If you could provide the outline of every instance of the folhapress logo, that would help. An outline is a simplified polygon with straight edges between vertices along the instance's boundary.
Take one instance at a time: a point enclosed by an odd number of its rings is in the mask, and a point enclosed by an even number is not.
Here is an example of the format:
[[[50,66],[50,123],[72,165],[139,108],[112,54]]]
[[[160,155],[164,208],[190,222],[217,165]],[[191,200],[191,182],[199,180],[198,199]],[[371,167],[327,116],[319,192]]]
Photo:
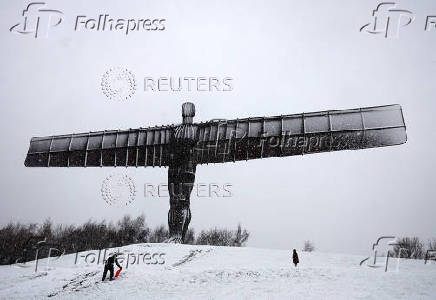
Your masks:
[[[90,17],[86,14],[82,14],[74,16],[64,17],[63,11],[46,8],[46,2],[31,2],[22,12],[22,20],[8,29],[12,32],[24,35],[30,35],[35,38],[42,37],[47,37],[50,30],[59,25],[65,20],[69,20],[69,24],[61,25],[65,28],[70,28],[71,31],[79,33],[92,32],[99,32],[104,33],[115,32],[124,33],[126,36],[141,32],[161,32],[166,30],[166,18],[149,16],[133,17],[125,17],[114,16],[107,14],[102,14],[96,15]]]
[[[372,13],[373,21],[361,27],[360,32],[364,31],[370,34],[382,35],[386,38],[397,38],[399,35],[400,28],[407,26],[412,23],[415,18],[412,12],[408,10],[400,9],[396,9],[396,3],[392,2],[383,2],[385,3],[380,3]]]
[[[27,5],[27,7],[23,10],[22,15],[23,18],[21,22],[14,25],[9,29],[12,32],[25,35],[33,35],[34,38],[43,37],[47,37],[50,29],[55,27],[62,23],[63,17],[63,13],[60,11],[46,8],[46,4],[43,2],[34,2]]]
[[[165,23],[166,19],[162,18],[149,19],[137,19],[113,18],[107,14],[102,14],[97,17],[90,18],[84,15],[80,15],[76,17],[75,25],[74,30],[77,31],[83,30],[94,31],[117,31],[125,33],[127,35],[132,32],[137,31],[161,31],[165,30]]]

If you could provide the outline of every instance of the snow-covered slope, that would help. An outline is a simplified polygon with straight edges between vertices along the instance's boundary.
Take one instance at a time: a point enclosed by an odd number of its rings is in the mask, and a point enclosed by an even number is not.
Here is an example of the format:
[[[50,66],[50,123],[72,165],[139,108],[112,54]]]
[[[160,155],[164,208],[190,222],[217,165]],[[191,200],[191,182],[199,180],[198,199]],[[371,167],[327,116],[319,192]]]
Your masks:
[[[124,268],[117,280],[101,282],[103,264],[84,263],[85,255],[89,253],[88,262],[98,258],[98,251],[80,252],[75,265],[76,254],[66,255],[50,263],[47,269],[47,259],[39,261],[37,274],[34,271],[35,263],[29,263],[27,268],[15,266],[0,266],[0,298],[19,298],[23,299],[46,298],[87,299],[436,299],[436,263],[424,265],[423,261],[402,260],[397,273],[394,261],[386,274],[382,268],[359,267],[362,256],[319,253],[299,253],[301,263],[296,269],[291,263],[291,251],[279,250],[162,244],[138,244],[119,248],[120,252],[135,254],[137,261],[132,265],[133,258],[129,255],[130,263],[127,269],[125,259]],[[145,253],[166,253],[160,256],[141,255]],[[141,254],[138,264],[137,254]]]

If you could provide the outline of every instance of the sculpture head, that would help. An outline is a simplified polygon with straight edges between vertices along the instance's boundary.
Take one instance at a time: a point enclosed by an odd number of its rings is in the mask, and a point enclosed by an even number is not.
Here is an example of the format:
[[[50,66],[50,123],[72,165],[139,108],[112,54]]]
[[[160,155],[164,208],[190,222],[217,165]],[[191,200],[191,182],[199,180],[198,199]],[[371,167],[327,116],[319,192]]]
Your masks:
[[[195,115],[195,106],[193,103],[189,102],[186,102],[182,104],[182,110],[183,124],[192,124],[193,122],[193,118]]]

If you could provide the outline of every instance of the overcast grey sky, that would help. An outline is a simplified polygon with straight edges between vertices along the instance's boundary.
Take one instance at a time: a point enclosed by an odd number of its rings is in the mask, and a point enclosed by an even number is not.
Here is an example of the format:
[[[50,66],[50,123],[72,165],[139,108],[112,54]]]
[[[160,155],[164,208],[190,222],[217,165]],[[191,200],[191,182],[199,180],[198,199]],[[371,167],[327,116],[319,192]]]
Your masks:
[[[320,251],[365,253],[379,235],[417,235],[425,239],[436,235],[434,221],[436,208],[434,176],[436,136],[433,123],[435,114],[436,29],[425,31],[426,16],[436,15],[436,1],[398,1],[398,8],[412,11],[415,18],[411,24],[401,29],[398,39],[358,32],[361,27],[370,22],[378,1],[120,1],[47,1],[47,8],[63,11],[64,22],[51,30],[47,38],[36,38],[9,32],[9,27],[22,21],[21,13],[29,1],[3,1],[0,13],[0,88],[2,92],[0,128],[1,202],[0,221],[2,225],[10,221],[39,222],[49,217],[56,223],[81,223],[91,218],[115,220],[128,213],[134,216],[144,213],[150,225],[167,224],[168,198],[144,198],[142,183],[164,183],[167,179],[166,169],[62,168],[24,168],[24,161],[31,137],[112,129],[123,129],[181,122],[180,105],[187,100],[195,102],[197,110],[196,121],[223,118],[229,119],[370,106],[397,103],[402,105],[407,129],[408,143],[396,147],[328,153],[197,167],[197,182],[232,183],[233,198],[191,198],[192,228],[199,230],[212,227],[235,227],[240,221],[251,233],[249,246],[273,248],[301,248],[304,240],[311,239]],[[229,92],[143,92],[143,76],[201,76],[232,77],[234,90]],[[134,32],[128,35],[118,32],[73,31],[76,15],[96,18],[105,13],[114,18],[166,18],[166,30],[157,32]],[[124,102],[109,101],[100,90],[101,75],[111,67],[127,67],[138,78],[138,90],[133,98]],[[108,175],[128,173],[134,180],[138,190],[136,200],[127,208],[114,208],[105,203],[100,194],[101,183]]]

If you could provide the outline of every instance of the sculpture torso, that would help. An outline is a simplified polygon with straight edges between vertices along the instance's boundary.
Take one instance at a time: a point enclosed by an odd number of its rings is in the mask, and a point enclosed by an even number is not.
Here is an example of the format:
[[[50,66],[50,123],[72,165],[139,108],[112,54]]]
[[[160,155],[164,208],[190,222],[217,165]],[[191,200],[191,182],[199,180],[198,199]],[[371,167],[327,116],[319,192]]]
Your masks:
[[[197,141],[197,125],[191,123],[195,112],[190,103],[182,107],[182,112],[184,119],[184,123],[175,128],[171,137],[170,148],[170,157],[168,173],[168,187],[170,198],[170,209],[168,215],[170,241],[179,243],[183,242],[191,218],[190,205],[190,196],[193,186],[195,180],[196,164],[194,153],[194,148]]]

